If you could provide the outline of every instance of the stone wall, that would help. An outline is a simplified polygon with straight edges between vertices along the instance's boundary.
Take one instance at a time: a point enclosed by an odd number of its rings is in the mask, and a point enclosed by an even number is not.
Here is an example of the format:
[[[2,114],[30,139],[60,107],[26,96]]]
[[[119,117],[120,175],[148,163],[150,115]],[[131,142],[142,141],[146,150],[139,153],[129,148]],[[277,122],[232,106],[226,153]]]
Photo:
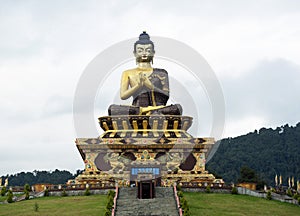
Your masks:
[[[239,194],[243,194],[253,196],[262,198],[266,198],[267,193],[265,192],[261,192],[253,191],[249,189],[240,187],[238,187],[238,192]],[[283,202],[287,202],[289,203],[298,205],[298,201],[286,195],[280,195],[275,193],[271,193],[272,199],[275,200]]]
[[[211,193],[227,193],[225,194],[231,193],[231,189],[227,188],[210,188]],[[187,192],[199,192],[204,193],[206,192],[206,188],[182,188],[182,191]]]
[[[85,192],[85,190],[66,190],[65,193],[69,196],[83,196]],[[103,195],[108,193],[109,190],[115,190],[113,189],[97,189],[95,190],[90,190],[90,194],[103,194]],[[49,191],[49,196],[62,196],[62,192],[64,191],[60,190],[58,191]]]
[[[252,196],[257,197],[264,198],[266,197],[266,193],[264,192],[259,192],[255,191],[245,188],[241,187],[237,187],[238,191],[238,194],[243,194]]]

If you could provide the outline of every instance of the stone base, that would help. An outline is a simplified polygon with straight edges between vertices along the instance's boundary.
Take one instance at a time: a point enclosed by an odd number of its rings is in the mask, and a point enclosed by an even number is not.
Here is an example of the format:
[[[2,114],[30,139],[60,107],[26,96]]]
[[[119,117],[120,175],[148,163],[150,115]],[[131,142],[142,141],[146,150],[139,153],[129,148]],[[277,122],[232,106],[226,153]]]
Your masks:
[[[215,178],[212,174],[208,174],[205,168],[205,159],[215,141],[213,138],[194,138],[185,131],[191,126],[192,118],[187,116],[146,116],[112,116],[99,118],[100,125],[106,131],[99,138],[76,138],[76,145],[85,163],[85,172],[76,178],[76,183],[89,184],[99,184],[97,183],[109,184],[116,181],[120,186],[128,186],[137,180],[140,174],[150,174],[154,179],[158,179],[159,184],[167,186],[175,182],[184,184],[193,182],[200,183],[204,182],[209,183],[213,182]]]

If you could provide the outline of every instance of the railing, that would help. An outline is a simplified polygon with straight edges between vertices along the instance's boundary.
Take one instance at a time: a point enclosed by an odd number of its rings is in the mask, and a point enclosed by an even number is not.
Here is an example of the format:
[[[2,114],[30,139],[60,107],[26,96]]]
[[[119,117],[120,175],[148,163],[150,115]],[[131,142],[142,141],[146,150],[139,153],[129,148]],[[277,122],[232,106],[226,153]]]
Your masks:
[[[176,202],[176,206],[177,206],[179,212],[179,216],[182,216],[182,208],[180,206],[180,202],[179,198],[177,194],[177,190],[176,185],[173,185],[174,194]]]
[[[112,211],[112,216],[116,215],[115,214],[117,200],[118,196],[118,192],[119,190],[118,186],[116,186],[115,191],[114,203]]]

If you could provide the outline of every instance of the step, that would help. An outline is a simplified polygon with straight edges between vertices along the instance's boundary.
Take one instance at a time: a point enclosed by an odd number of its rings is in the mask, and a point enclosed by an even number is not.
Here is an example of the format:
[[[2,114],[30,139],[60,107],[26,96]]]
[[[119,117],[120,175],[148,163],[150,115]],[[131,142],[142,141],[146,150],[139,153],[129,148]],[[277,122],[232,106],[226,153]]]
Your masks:
[[[173,189],[165,187],[155,187],[155,199],[139,199],[136,197],[137,193],[137,188],[121,188],[119,191],[119,195],[117,201],[116,216],[135,216],[133,215],[140,216],[179,216],[178,211],[176,207],[176,202],[174,196]]]

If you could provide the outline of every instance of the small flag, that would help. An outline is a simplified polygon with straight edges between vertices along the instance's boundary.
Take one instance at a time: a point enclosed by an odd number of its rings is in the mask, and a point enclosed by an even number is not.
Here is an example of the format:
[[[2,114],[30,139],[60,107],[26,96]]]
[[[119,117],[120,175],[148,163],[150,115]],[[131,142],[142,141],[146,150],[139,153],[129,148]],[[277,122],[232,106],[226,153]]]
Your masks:
[[[279,181],[279,185],[282,185],[282,176],[280,174]]]

